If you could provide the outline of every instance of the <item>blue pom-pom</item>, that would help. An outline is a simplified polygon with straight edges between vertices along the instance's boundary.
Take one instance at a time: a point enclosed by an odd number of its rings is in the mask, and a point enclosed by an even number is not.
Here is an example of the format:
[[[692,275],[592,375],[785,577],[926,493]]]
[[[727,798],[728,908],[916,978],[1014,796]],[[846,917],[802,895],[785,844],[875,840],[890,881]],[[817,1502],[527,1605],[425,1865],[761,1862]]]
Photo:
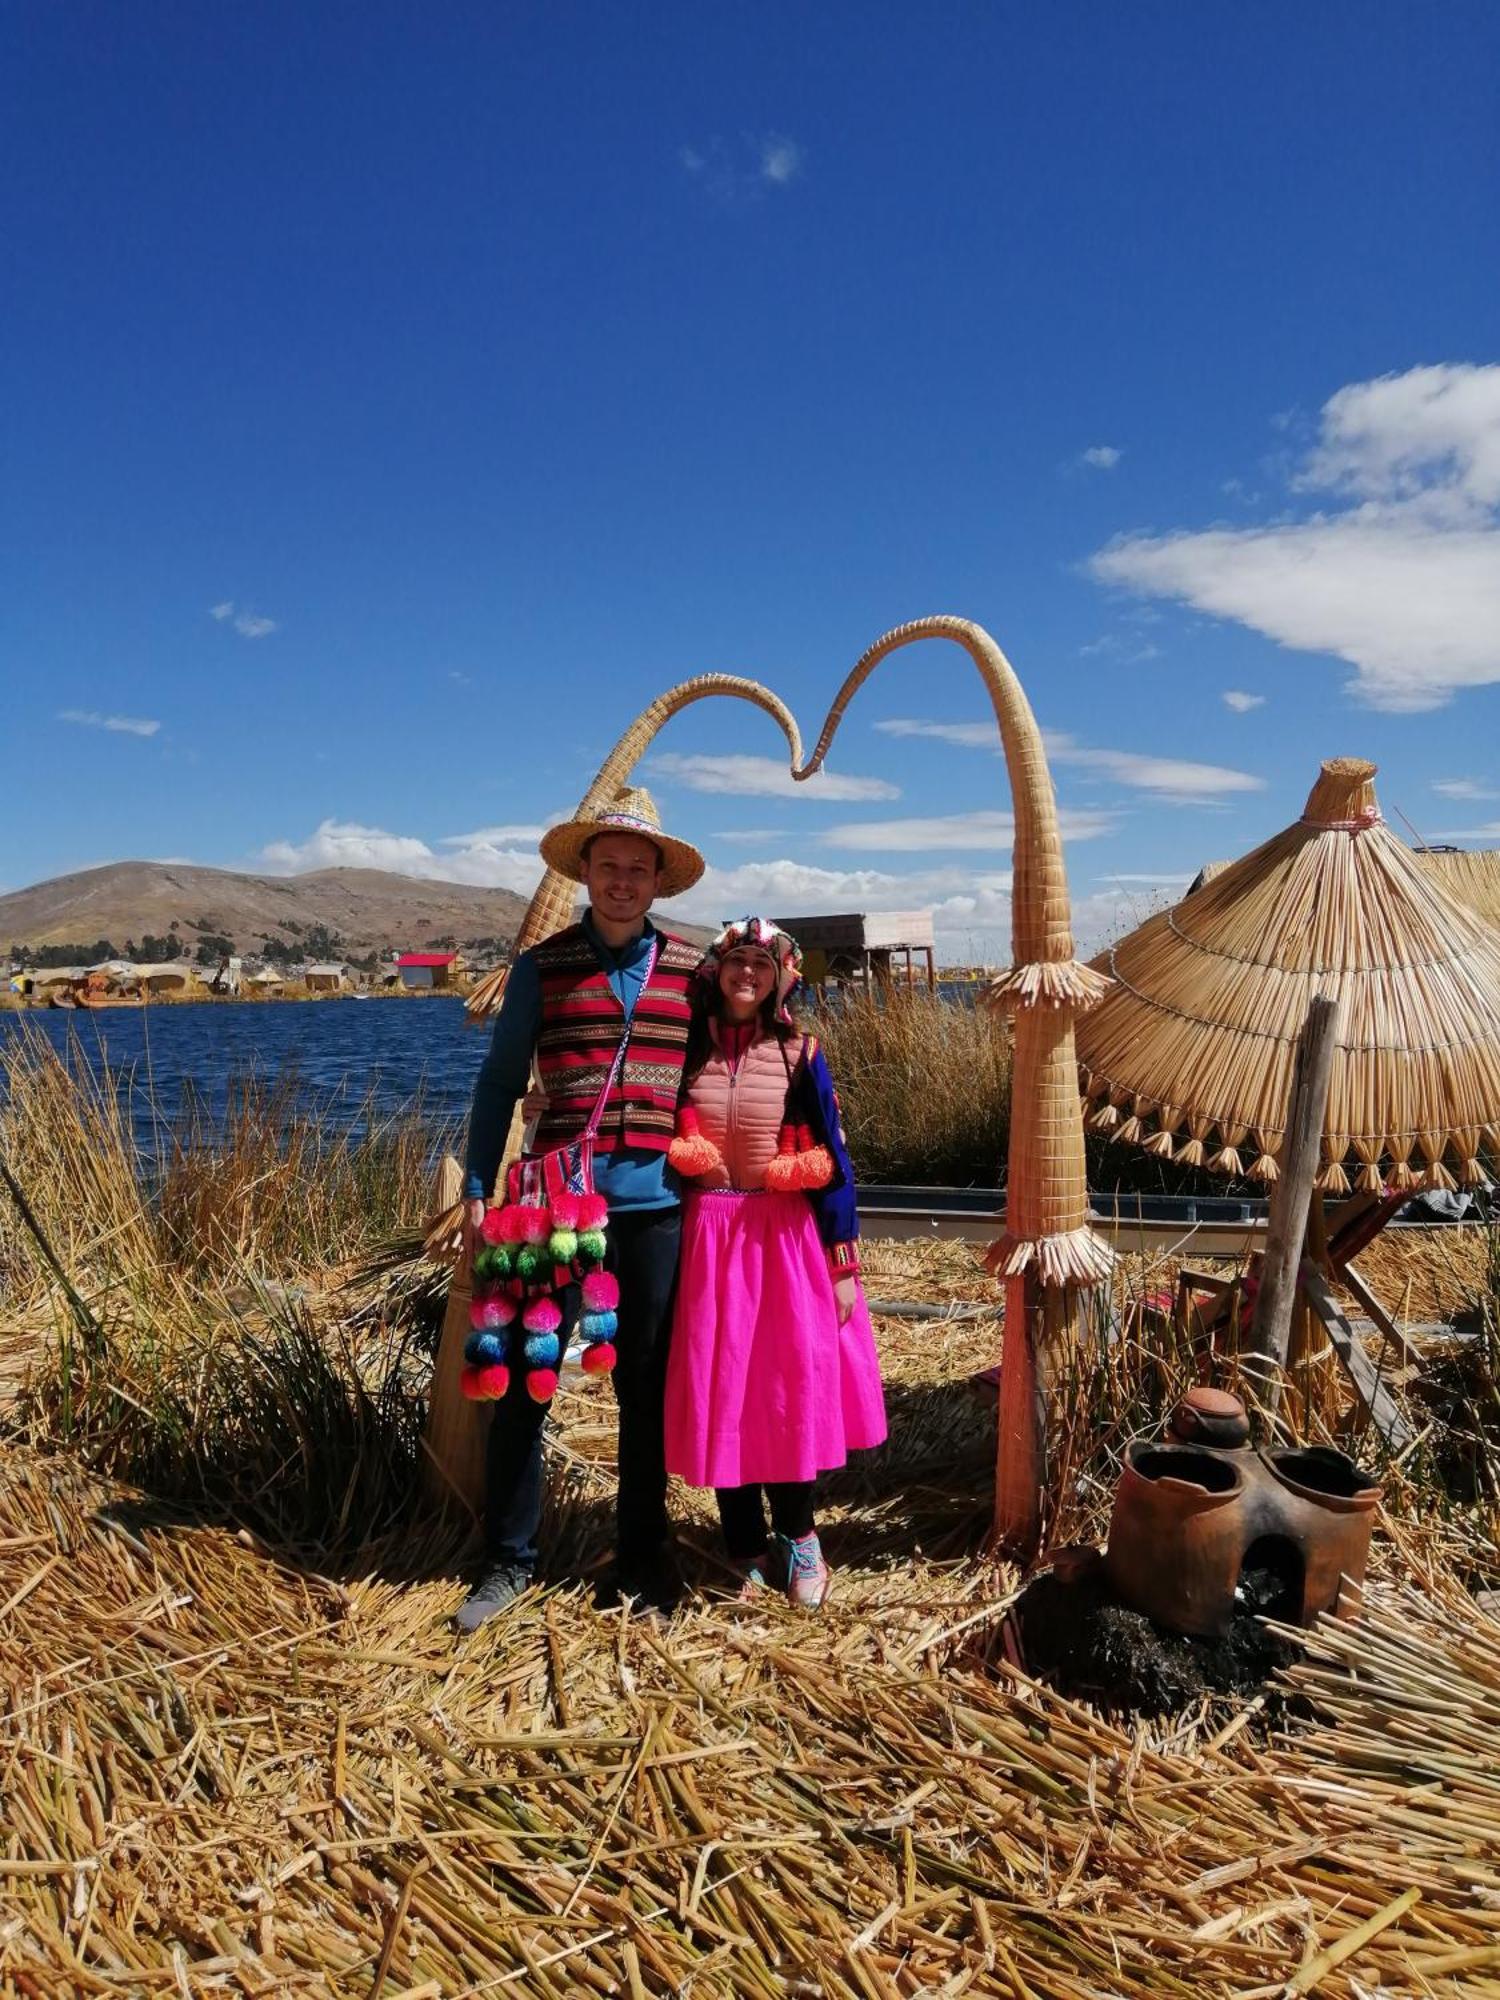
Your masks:
[[[473,1353],[470,1358],[479,1366],[500,1365],[507,1360],[508,1340],[505,1333],[492,1330],[486,1330],[473,1337],[472,1341]]]
[[[613,1339],[618,1329],[618,1317],[614,1310],[585,1313],[580,1320],[580,1332],[585,1341],[594,1342]]]
[[[531,1367],[554,1368],[558,1365],[561,1351],[558,1336],[554,1333],[529,1334],[524,1343],[525,1360]]]

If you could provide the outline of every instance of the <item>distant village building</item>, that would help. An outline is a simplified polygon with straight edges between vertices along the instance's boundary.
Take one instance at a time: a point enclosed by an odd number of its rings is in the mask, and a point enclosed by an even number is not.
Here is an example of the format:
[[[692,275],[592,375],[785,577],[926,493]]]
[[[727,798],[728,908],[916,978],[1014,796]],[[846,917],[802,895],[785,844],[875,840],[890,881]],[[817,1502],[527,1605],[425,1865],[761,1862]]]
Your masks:
[[[465,963],[458,952],[432,952],[410,951],[397,955],[396,967],[402,986],[410,990],[456,990]]]
[[[925,959],[925,980],[930,990],[936,986],[934,922],[931,910],[914,912],[813,915],[773,918],[775,923],[796,938],[804,953],[804,977],[813,986],[856,980],[891,983],[895,959],[903,958],[905,983],[915,983],[914,957]]]
[[[186,962],[163,962],[134,966],[135,980],[153,999],[170,995],[185,996],[201,988],[203,979],[198,968]]]
[[[310,992],[345,992],[354,990],[354,979],[352,970],[346,963],[321,963],[308,966],[303,976],[303,981]]]

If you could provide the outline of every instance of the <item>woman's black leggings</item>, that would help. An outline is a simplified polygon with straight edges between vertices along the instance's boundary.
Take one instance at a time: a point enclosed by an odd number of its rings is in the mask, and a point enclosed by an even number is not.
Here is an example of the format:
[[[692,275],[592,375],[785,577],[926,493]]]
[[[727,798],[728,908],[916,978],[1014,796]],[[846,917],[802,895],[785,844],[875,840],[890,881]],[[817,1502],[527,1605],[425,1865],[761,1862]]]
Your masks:
[[[752,1484],[715,1490],[726,1546],[732,1558],[749,1558],[765,1553],[769,1542],[762,1494],[769,1498],[772,1527],[779,1536],[797,1540],[813,1531],[814,1521],[812,1498],[815,1482]]]

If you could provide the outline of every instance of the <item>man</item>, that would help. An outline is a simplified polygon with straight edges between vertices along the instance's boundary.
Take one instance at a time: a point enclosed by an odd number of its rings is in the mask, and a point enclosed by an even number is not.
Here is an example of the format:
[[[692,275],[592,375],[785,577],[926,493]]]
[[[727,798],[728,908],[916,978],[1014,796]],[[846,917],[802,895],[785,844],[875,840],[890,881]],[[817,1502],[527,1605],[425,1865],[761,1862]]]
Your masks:
[[[581,921],[516,959],[475,1090],[466,1158],[466,1249],[470,1251],[494,1185],[515,1104],[526,1095],[534,1062],[540,1075],[538,1152],[566,1143],[582,1133],[629,1025],[626,1055],[605,1104],[595,1151],[595,1184],[609,1206],[607,1262],[620,1284],[614,1382],[619,1418],[616,1569],[600,1590],[601,1604],[627,1596],[649,1609],[669,1610],[681,1589],[669,1545],[663,1439],[664,1387],[680,1232],[679,1198],[666,1166],[685,1054],[697,949],[652,927],[646,914],[656,898],[680,893],[699,879],[705,863],[696,848],[663,833],[654,803],[645,790],[625,789],[606,812],[550,829],[540,846],[548,865],[585,886],[589,907]],[[527,1588],[534,1576],[543,1493],[542,1434],[548,1409],[530,1396],[519,1368],[494,1409],[486,1460],[486,1563],[456,1618],[461,1630],[473,1631]]]

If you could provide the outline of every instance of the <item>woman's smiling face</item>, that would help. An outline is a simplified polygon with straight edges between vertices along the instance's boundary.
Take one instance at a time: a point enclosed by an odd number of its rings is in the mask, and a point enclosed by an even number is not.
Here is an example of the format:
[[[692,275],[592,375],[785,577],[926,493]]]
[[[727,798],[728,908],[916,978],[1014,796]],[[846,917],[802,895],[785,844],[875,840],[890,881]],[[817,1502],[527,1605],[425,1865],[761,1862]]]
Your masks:
[[[750,947],[736,949],[727,954],[720,966],[719,987],[731,1019],[746,1020],[753,1017],[775,988],[777,976],[775,963],[764,950]]]

